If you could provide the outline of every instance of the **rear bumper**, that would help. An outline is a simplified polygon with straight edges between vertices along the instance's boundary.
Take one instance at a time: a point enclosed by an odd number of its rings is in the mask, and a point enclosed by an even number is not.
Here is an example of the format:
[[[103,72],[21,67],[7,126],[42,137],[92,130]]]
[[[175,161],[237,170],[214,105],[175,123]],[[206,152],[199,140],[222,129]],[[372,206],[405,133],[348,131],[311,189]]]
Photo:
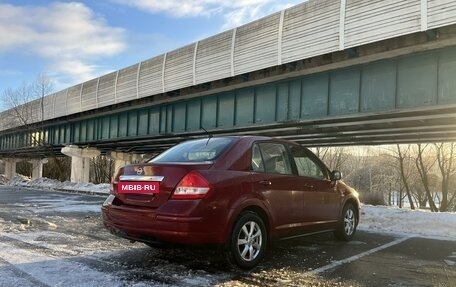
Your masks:
[[[151,209],[125,206],[108,205],[102,207],[102,212],[103,222],[105,226],[112,234],[132,240],[148,243],[159,243],[157,242],[190,245],[222,245],[226,241],[221,234],[224,234],[223,229],[226,225],[221,217],[207,216],[177,216]],[[186,204],[184,201],[180,204]]]

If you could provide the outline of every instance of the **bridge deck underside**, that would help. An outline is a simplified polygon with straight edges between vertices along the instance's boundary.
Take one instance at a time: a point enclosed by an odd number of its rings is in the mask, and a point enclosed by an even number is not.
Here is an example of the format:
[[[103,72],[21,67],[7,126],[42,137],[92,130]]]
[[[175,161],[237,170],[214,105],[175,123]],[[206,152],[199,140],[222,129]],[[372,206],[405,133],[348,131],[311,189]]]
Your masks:
[[[220,130],[212,132],[213,135],[261,135],[277,137],[295,141],[307,146],[368,145],[394,144],[399,143],[438,142],[456,141],[456,106],[450,107],[384,114],[372,115],[360,117],[339,117],[328,119],[279,123],[243,128],[231,129],[227,131]],[[144,139],[132,139],[115,143],[99,144],[100,148],[110,149],[114,146],[125,150],[148,151],[152,149],[162,150],[188,138],[208,136],[205,132],[198,132],[179,135],[167,135],[156,138]]]
[[[295,141],[309,147],[324,146],[369,145],[441,142],[456,141],[456,104],[451,107],[445,107],[388,114],[381,114],[358,117],[338,117],[327,119],[266,124],[253,127],[236,128],[227,130],[212,130],[211,135],[261,135],[278,137]],[[130,137],[113,141],[108,140],[97,142],[96,144],[84,143],[89,146],[95,146],[103,152],[114,150],[138,153],[155,153],[160,152],[180,142],[188,139],[208,136],[205,131],[196,131],[187,133],[160,135],[152,137],[146,136]],[[46,145],[32,148],[21,148],[7,152],[3,151],[1,155],[8,156],[47,155],[51,152],[59,156],[62,145]]]

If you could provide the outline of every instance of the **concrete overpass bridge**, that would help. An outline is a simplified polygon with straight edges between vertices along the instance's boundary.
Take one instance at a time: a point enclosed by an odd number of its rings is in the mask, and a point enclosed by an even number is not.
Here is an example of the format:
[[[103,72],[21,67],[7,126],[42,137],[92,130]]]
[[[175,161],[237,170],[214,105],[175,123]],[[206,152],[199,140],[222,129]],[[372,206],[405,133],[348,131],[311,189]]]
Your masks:
[[[89,172],[85,169],[88,159],[101,153],[115,158],[119,163],[132,161],[137,154],[159,152],[185,139],[212,135],[262,134],[290,139],[309,146],[362,145],[420,142],[454,141],[456,137],[456,2],[449,0],[358,1],[354,0],[311,0],[259,20],[141,62],[126,68],[74,86],[0,114],[0,155],[7,164],[7,174],[13,174],[16,160],[27,157],[44,158],[48,156],[65,154],[73,157],[73,170],[84,170],[83,174],[72,176],[73,180],[86,181]],[[36,159],[38,170],[42,162]]]

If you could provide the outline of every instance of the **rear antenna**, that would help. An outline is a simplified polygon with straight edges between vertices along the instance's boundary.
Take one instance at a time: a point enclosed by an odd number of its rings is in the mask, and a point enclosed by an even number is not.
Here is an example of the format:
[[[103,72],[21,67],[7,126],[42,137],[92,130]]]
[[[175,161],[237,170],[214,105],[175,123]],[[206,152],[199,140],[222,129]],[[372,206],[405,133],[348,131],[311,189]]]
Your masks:
[[[208,141],[206,142],[206,146],[207,146],[210,140],[213,136],[212,134],[207,131],[204,127],[201,127],[206,133],[208,136]]]

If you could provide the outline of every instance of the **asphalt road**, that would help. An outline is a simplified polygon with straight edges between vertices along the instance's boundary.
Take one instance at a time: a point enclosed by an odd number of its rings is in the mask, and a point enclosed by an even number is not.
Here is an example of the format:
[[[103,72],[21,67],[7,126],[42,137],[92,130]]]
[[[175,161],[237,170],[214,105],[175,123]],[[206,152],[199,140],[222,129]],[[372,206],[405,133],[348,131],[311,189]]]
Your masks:
[[[271,246],[264,261],[252,271],[244,272],[226,264],[224,257],[215,251],[209,250],[154,249],[142,244],[130,242],[113,236],[103,228],[100,217],[100,207],[105,198],[98,196],[44,191],[0,186],[0,286],[200,286],[443,286],[456,287],[456,241],[401,236],[364,231],[358,231],[355,240],[347,243],[336,241],[331,233],[278,242]]]

